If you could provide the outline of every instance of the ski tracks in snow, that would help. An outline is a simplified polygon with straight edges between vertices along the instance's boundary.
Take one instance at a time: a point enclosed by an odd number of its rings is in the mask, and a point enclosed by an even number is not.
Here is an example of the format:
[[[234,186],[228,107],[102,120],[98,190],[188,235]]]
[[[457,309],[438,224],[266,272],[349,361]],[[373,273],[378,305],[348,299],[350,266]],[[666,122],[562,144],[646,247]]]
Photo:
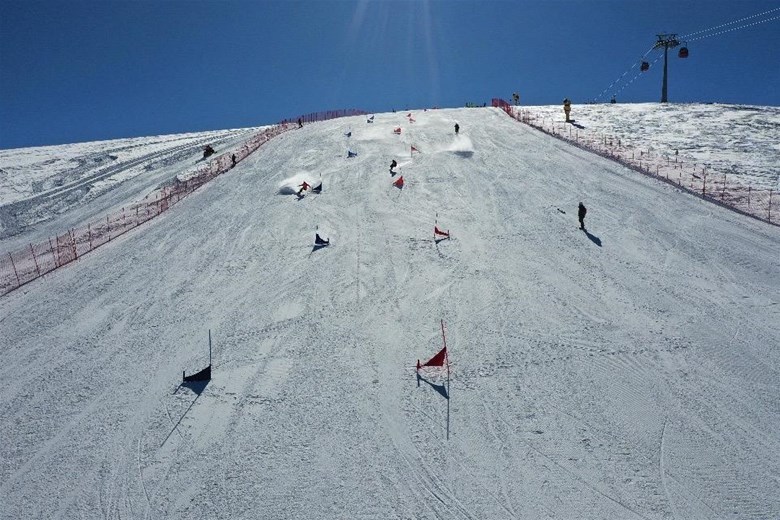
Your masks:
[[[626,511],[638,518],[649,520],[647,516],[644,515],[618,498],[612,496],[603,491],[589,481],[587,477],[581,476],[576,470],[569,468],[565,462],[545,453],[543,450],[534,445],[534,443],[517,434],[511,426],[503,418],[488,407],[487,403],[482,403],[490,411],[485,415],[490,418],[496,418],[507,426],[512,433],[507,433],[535,453],[551,463],[562,472],[565,477],[564,480],[569,478],[573,479],[581,486],[616,505],[622,510]],[[583,505],[580,501],[575,499],[569,500],[567,496],[570,511],[580,511]],[[525,462],[529,462],[527,458]]]
[[[672,512],[673,518],[677,519],[679,517],[676,511],[674,502],[669,492],[666,476],[664,462],[664,452],[666,432],[668,422],[668,418],[665,418],[662,429],[660,444],[659,462],[660,474],[666,498]]]

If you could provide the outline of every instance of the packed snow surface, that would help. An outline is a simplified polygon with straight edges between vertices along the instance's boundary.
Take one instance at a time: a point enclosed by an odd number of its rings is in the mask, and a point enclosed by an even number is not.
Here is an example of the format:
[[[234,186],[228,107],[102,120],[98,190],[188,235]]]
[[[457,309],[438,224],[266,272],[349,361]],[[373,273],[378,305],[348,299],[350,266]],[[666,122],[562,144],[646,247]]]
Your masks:
[[[0,439],[0,518],[248,518],[647,519],[780,518],[780,229],[732,212],[548,136],[489,108],[417,111],[411,124],[403,113],[377,114],[373,125],[358,117],[321,122],[285,133],[159,217],[75,262],[0,298]],[[182,384],[182,371],[192,374],[209,364],[209,330],[213,348],[213,379],[207,384]],[[444,321],[450,368],[413,368],[442,349]],[[66,213],[73,222],[91,214],[90,204],[74,204]],[[292,190],[304,180],[324,190],[298,198]],[[576,213],[580,200],[588,209],[585,232],[578,229]],[[434,242],[433,225],[450,232],[452,238]],[[313,248],[315,232],[331,240],[328,247]],[[401,165],[395,177],[388,172],[392,158]],[[403,174],[402,190],[390,184]]]
[[[780,191],[780,107],[713,104],[625,104],[573,104],[570,116],[574,121],[571,127],[579,129],[583,136],[604,136],[613,141],[619,138],[622,146],[657,156],[663,156],[707,168],[708,173],[719,175],[727,174],[730,181],[749,186],[755,189]],[[561,106],[518,106],[537,117],[537,121],[564,123],[565,115]]]

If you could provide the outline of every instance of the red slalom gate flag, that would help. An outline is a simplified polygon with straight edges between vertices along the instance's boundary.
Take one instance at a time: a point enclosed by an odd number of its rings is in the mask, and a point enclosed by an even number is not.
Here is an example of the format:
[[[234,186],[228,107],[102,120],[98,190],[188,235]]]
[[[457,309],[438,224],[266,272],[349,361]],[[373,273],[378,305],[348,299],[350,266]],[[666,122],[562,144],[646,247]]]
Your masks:
[[[423,364],[420,363],[420,360],[418,360],[417,365],[418,370],[423,367],[441,367],[445,365],[447,354],[447,349],[445,345],[442,350],[430,359],[430,360]]]
[[[423,367],[441,367],[447,364],[447,371],[448,383],[449,381],[449,363],[447,351],[446,337],[445,333],[443,320],[441,320],[441,327],[443,344],[443,348],[434,356],[424,364],[421,364],[419,358],[417,362],[417,369],[418,371]]]
[[[392,183],[393,185],[394,186],[400,189],[401,188],[403,188],[404,184],[404,180],[402,175],[401,177],[400,177]]]
[[[418,152],[419,154],[419,149],[418,149],[413,145],[411,145],[411,152]]]
[[[444,231],[440,230],[437,226],[435,226],[434,233],[435,235],[439,235],[443,236],[448,237],[450,236],[449,231]]]
[[[401,127],[398,127],[393,130],[393,132],[396,134],[400,134],[402,130]]]

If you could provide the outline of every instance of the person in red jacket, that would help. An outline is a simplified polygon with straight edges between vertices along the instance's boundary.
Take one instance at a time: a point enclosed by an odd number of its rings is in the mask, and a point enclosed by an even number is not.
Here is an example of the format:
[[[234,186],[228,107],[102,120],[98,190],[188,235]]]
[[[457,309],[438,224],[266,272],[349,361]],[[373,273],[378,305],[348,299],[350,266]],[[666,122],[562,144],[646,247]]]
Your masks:
[[[309,189],[311,187],[310,186],[305,180],[303,183],[299,185],[300,189],[297,193],[298,196],[301,197],[303,192]]]

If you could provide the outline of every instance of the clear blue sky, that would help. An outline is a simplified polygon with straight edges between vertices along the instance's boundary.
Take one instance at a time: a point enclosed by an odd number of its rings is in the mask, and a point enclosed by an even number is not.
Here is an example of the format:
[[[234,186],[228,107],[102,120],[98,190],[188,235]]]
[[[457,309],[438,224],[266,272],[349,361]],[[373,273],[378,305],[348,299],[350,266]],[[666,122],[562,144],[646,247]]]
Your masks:
[[[694,33],[723,25],[720,29],[691,37],[689,59],[669,59],[669,102],[719,102],[780,106],[780,2],[757,0],[666,1],[650,0],[556,0],[472,1],[460,0],[276,1],[200,0],[70,1],[0,0],[0,149],[262,125],[309,112],[355,107],[374,112],[438,106],[455,107],[519,93],[523,105],[558,104],[566,96],[575,104],[595,99],[651,48],[658,32]],[[616,89],[618,102],[660,101],[662,61],[655,50],[646,58],[653,66],[628,86],[623,85],[639,73],[636,67],[598,100],[607,102]],[[774,17],[778,19],[715,35],[708,35]],[[774,10],[762,17],[733,22]]]

